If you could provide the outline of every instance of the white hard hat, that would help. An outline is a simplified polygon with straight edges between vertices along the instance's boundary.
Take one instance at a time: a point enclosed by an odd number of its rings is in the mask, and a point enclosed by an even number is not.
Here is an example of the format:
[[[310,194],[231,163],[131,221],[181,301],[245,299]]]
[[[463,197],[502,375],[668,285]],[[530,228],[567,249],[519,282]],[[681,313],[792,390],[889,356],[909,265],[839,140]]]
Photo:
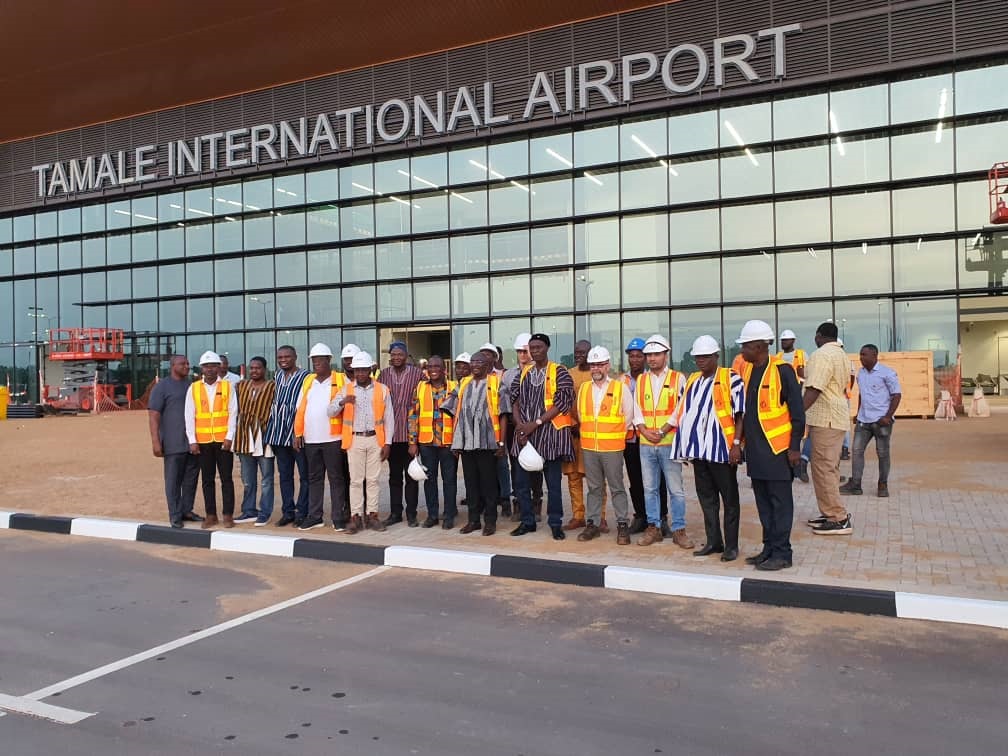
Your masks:
[[[212,351],[206,351],[200,356],[199,363],[200,366],[210,364],[221,364],[221,357],[216,353]]]
[[[598,363],[604,363],[610,361],[610,352],[603,346],[595,346],[588,352],[587,361],[589,364]]]
[[[341,352],[341,358],[352,358],[362,350],[356,345],[351,343],[344,346]]]
[[[487,342],[480,347],[479,351],[488,351],[497,354],[497,347],[493,343]]]
[[[785,329],[785,330],[781,332],[779,337],[781,340],[790,339],[796,339],[796,335],[793,331],[789,329]]]
[[[544,461],[530,441],[519,451],[518,460],[522,468],[529,472],[541,471],[544,467]]]
[[[524,350],[528,348],[529,341],[531,340],[531,334],[523,332],[517,335],[515,339],[514,346],[514,350]]]
[[[351,364],[352,369],[362,368],[369,369],[373,368],[374,362],[370,354],[364,351],[360,351],[353,356]]]
[[[311,347],[309,354],[309,358],[316,357],[321,357],[325,356],[332,357],[333,353],[330,347],[322,343],[317,343]]]
[[[771,344],[774,340],[774,333],[771,327],[766,322],[759,320],[751,320],[746,322],[741,331],[740,337],[736,341],[737,344],[741,344],[754,341],[764,341]]]
[[[407,471],[411,478],[419,482],[426,481],[428,476],[426,469],[421,462],[419,457],[414,457],[410,463],[409,463]]]
[[[709,335],[704,335],[697,338],[693,343],[690,353],[693,356],[704,356],[720,353],[720,348],[716,339]]]
[[[666,338],[658,334],[654,334],[647,339],[642,351],[645,354],[650,354],[670,351],[670,344]]]
[[[467,352],[463,352],[456,356],[454,362],[462,362],[467,364],[471,362],[471,354]]]

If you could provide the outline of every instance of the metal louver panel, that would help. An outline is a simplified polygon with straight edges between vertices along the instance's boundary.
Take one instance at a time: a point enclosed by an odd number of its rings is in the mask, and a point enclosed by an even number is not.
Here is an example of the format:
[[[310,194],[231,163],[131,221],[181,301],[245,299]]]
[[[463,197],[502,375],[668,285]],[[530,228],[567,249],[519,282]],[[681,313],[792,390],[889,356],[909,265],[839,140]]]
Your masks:
[[[111,153],[120,150],[129,150],[132,143],[132,124],[131,119],[123,119],[106,124],[106,143],[107,151]]]
[[[186,106],[184,119],[185,137],[191,139],[211,132],[213,123],[213,106],[212,102],[205,102]]]
[[[0,176],[12,173],[13,171],[13,147],[11,143],[7,143],[5,144],[0,144]]]
[[[28,139],[13,143],[13,172],[17,173],[30,172],[32,166],[36,164],[35,157],[35,144],[33,140]]]
[[[1004,46],[1003,28],[996,22],[1003,20],[1005,9],[1004,0],[955,0],[955,27],[956,53],[996,46]]]
[[[650,52],[661,58],[669,48],[666,23],[666,6],[656,6],[620,15],[618,29],[619,43],[618,56]],[[664,97],[666,92],[659,74],[649,82],[635,84],[633,88],[634,99],[639,101]],[[622,70],[617,70],[617,79],[622,83]]]
[[[448,58],[445,52],[391,65],[389,71],[384,71],[385,66],[375,68],[375,104],[377,108],[389,98],[400,98],[405,100],[412,111],[413,103],[409,93],[423,96],[436,111],[436,93],[442,90],[446,91],[445,119],[447,124],[451,98],[449,90],[447,74]],[[392,110],[385,122],[385,128],[393,133],[401,127],[403,120],[398,110]],[[423,121],[422,137],[427,138],[434,136],[436,132],[426,120]],[[413,136],[415,123],[406,136]],[[381,139],[376,135],[376,144]]]
[[[673,46],[688,42],[698,44],[709,42],[717,37],[718,25],[717,14],[711,10],[712,3],[707,0],[682,0],[666,6],[666,20],[669,45]]]
[[[850,21],[834,23],[830,26],[831,46],[831,66],[832,72],[861,69],[872,66],[883,65],[889,63],[888,30],[888,23],[885,15],[865,17]]]
[[[803,76],[819,76],[826,75],[829,70],[829,30],[826,24],[815,27],[805,28],[801,34],[789,38],[787,42],[787,55],[785,61],[785,76],[791,76],[793,72],[799,72]]]
[[[572,64],[573,60],[572,32],[570,26],[562,26],[530,33],[530,52],[531,74],[540,71],[558,71]]]
[[[952,4],[950,0],[945,0],[940,3],[893,12],[891,18],[892,62],[926,57],[951,54],[953,50]]]
[[[572,44],[574,60],[578,63],[586,63],[598,60],[619,61],[619,25],[617,16],[609,16],[574,25]],[[588,90],[588,107],[603,107],[607,104],[605,98],[595,90]],[[615,85],[619,75],[617,62],[617,77],[612,86],[615,96],[619,97],[618,89]],[[601,72],[597,70],[590,73],[593,79],[600,78]],[[576,92],[574,102],[576,109],[581,109],[582,105],[577,99]]]
[[[769,28],[772,24],[771,0],[745,0],[745,2],[720,2],[718,9],[718,27],[719,35],[728,35],[742,33],[752,33],[764,28]]]
[[[213,112],[214,132],[224,134],[227,130],[236,128],[241,125],[243,115],[241,95],[213,101]],[[223,138],[217,141],[216,162],[219,169],[223,169],[226,164],[226,143]]]
[[[307,81],[305,87],[307,113],[314,114],[325,112],[329,113],[339,109],[339,97],[340,77],[336,74]],[[269,122],[269,117],[255,122]],[[272,101],[269,106],[272,112]],[[253,125],[247,121],[246,125]]]
[[[143,146],[157,143],[157,116],[154,112],[131,119],[131,132],[132,142],[134,146]]]
[[[278,121],[284,120],[295,121],[305,115],[305,85],[303,81],[274,88],[273,93],[273,104],[274,118]]]
[[[848,13],[853,13],[861,11],[884,7],[888,5],[888,0],[829,0],[829,13],[833,16],[838,16]]]
[[[21,173],[14,175],[12,180],[13,186],[12,197],[13,195],[13,204],[17,205],[28,204],[36,201],[36,179],[34,173]]]
[[[488,79],[493,83],[495,115],[509,115],[514,120],[522,115],[531,79],[529,35],[523,35],[515,38],[492,41],[486,45]]]
[[[774,0],[772,6],[772,21],[774,25],[780,25],[798,22],[805,24],[826,18],[828,14],[828,0]]]
[[[374,69],[367,68],[349,72],[340,76],[338,96],[341,109],[360,107],[374,102]],[[355,118],[354,141],[355,148],[364,147],[367,129],[363,115]]]
[[[82,157],[81,142],[81,129],[77,129],[69,131],[57,133],[57,159],[61,160],[78,159]]]
[[[465,48],[448,51],[446,59],[447,65],[447,83],[449,90],[456,90],[461,86],[478,87],[488,79],[487,52],[485,43]]]
[[[105,152],[106,142],[106,128],[105,124],[98,124],[85,127],[81,130],[81,140],[82,154],[85,156],[98,155]]]
[[[56,160],[58,154],[56,134],[48,134],[36,138],[34,146],[34,161],[39,164],[52,162]]]
[[[0,207],[6,206],[14,204],[13,177],[7,173],[0,172]]]

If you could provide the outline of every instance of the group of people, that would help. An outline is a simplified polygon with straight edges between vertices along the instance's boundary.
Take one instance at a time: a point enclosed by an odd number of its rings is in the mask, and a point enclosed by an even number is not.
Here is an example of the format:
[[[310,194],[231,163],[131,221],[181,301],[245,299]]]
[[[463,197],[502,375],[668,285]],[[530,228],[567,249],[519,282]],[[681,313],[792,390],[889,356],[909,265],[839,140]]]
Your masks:
[[[880,458],[879,495],[887,495],[888,442],[900,394],[896,374],[878,363],[874,345],[861,349],[860,397],[852,477],[839,485],[839,457],[848,423],[849,364],[832,323],[823,323],[816,332],[817,351],[810,355],[794,348],[794,333],[781,333],[782,351],[770,352],[776,337],[767,322],[749,321],[737,340],[742,352],[731,368],[719,366],[720,343],[708,334],[695,339],[690,352],[698,369],[688,376],[669,365],[670,342],[660,334],[634,339],[624,348],[629,371],[614,378],[608,348],[578,341],[572,369],[550,359],[549,335],[521,333],[514,342],[516,365],[505,370],[503,350],[491,343],[455,357],[450,378],[445,358],[435,355],[414,366],[402,341],[389,345],[389,366],[375,374],[373,356],[348,343],[334,371],[332,350],[321,342],[310,349],[311,371],[300,368],[294,347],[279,347],[272,381],[264,357],[250,358],[246,379],[231,374],[223,357],[209,351],[200,356],[200,380],[191,383],[188,358],[174,355],[169,376],[157,384],[149,401],[153,454],[164,459],[165,489],[171,527],[198,520],[204,528],[249,523],[263,527],[272,519],[274,464],[279,471],[281,514],[275,525],[308,530],[325,526],[324,493],[328,481],[332,527],[349,534],[406,523],[411,527],[454,529],[459,513],[457,478],[460,465],[465,485],[465,520],[458,532],[494,535],[500,515],[517,524],[509,533],[517,538],[536,531],[541,519],[545,486],[546,524],[557,541],[576,529],[578,541],[590,541],[611,532],[605,509],[611,499],[618,544],[650,546],[666,539],[700,557],[717,554],[723,562],[738,559],[740,506],[737,467],[745,461],[763,530],[763,549],[745,561],[761,570],[780,570],[792,565],[793,479],[802,473],[802,441],[807,437],[820,516],[808,521],[818,535],[851,533],[851,520],[839,497],[860,494],[866,445],[874,437]],[[691,465],[704,522],[705,542],[698,549],[687,535],[683,464]],[[387,461],[390,510],[384,520],[378,513],[380,471]],[[236,518],[232,455],[238,453],[244,492]],[[560,482],[566,475],[572,515],[565,524]],[[193,511],[198,477],[202,477],[205,519]],[[419,522],[419,483],[423,483],[427,518]],[[219,476],[223,501],[218,520],[215,478]],[[295,469],[301,482],[295,498]]]

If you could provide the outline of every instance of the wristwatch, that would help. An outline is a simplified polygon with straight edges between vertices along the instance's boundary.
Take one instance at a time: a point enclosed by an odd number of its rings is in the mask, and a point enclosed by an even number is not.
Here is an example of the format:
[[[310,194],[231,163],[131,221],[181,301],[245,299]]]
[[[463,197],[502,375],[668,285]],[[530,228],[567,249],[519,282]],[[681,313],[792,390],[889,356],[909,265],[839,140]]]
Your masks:
[[[503,441],[499,441],[498,440],[497,445],[499,448],[503,448],[505,445]]]
[[[741,446],[742,441],[738,439],[734,439],[733,442],[733,446]]]
[[[536,418],[535,422],[537,426],[542,426],[543,424],[543,422],[541,418]]]

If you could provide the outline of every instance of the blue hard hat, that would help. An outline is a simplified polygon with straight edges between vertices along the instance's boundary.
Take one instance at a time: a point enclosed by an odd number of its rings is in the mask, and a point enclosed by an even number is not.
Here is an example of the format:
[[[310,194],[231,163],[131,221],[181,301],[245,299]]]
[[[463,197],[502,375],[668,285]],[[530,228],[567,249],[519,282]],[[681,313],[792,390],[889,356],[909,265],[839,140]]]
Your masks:
[[[645,346],[645,341],[641,338],[633,338],[627,345],[625,352],[627,353],[634,350],[642,350]]]

